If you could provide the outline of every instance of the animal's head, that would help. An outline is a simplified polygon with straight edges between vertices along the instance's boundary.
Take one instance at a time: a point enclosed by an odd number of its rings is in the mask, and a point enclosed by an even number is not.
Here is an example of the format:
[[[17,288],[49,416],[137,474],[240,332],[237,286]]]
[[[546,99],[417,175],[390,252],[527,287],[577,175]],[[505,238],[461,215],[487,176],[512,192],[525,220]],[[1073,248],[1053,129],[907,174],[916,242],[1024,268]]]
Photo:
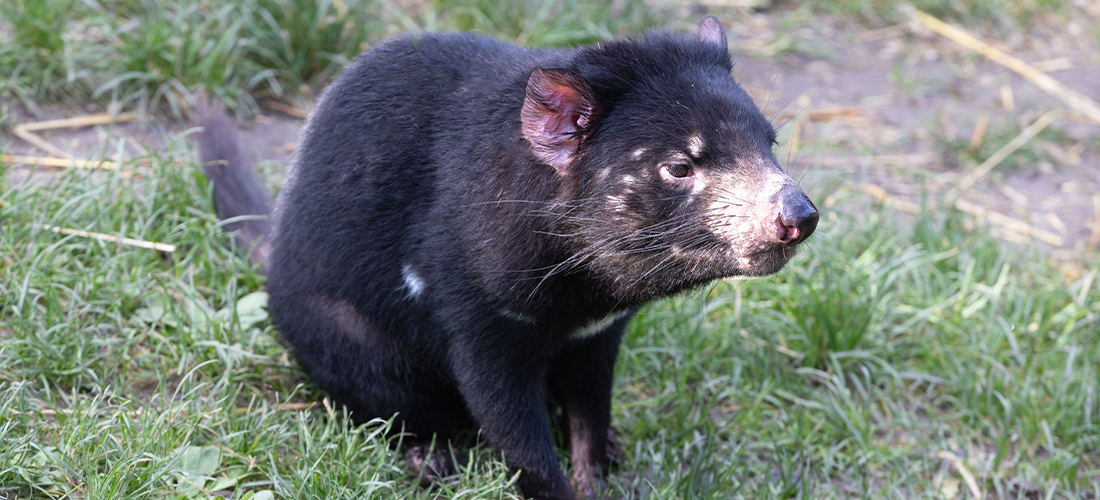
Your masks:
[[[621,297],[644,300],[724,277],[766,275],[780,270],[815,229],[820,218],[811,200],[781,168],[772,151],[776,137],[774,128],[732,76],[725,32],[718,20],[710,16],[702,21],[698,36],[690,38],[658,33],[636,40],[613,42],[585,49],[568,69],[536,69],[529,78],[521,119],[523,133],[536,157],[556,170],[566,188],[558,209],[573,255],[565,268],[582,267],[593,271]]]

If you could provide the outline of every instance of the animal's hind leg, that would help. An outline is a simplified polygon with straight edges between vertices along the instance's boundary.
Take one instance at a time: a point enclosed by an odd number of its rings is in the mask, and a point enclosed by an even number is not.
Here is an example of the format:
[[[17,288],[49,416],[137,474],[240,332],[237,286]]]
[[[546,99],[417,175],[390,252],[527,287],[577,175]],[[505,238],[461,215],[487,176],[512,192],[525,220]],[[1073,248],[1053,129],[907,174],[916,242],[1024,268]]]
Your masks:
[[[277,325],[314,381],[337,403],[347,408],[356,422],[363,423],[375,418],[388,419],[398,414],[392,431],[408,433],[404,441],[409,444],[411,468],[418,469],[425,463],[431,467],[424,475],[446,475],[451,471],[448,444],[474,426],[453,383],[431,369],[435,364],[415,357],[404,344],[380,328],[349,301],[329,296],[311,296],[304,299],[281,298],[272,294],[271,309],[282,314],[276,314]],[[427,449],[434,438],[436,451],[427,457]]]

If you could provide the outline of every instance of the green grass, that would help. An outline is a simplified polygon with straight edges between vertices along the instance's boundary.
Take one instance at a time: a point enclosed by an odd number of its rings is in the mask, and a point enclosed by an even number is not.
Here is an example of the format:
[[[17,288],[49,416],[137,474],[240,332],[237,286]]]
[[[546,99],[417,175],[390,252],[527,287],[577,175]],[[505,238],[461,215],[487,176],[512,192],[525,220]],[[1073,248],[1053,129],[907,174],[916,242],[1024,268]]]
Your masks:
[[[39,100],[73,102],[87,95],[90,91],[88,78],[98,50],[83,43],[79,35],[90,26],[73,15],[79,8],[76,0],[0,0],[0,96],[15,96],[26,109],[37,110]]]
[[[392,35],[421,29],[479,31],[523,45],[576,45],[644,31],[668,19],[639,0],[606,3],[585,1],[496,3],[482,0],[440,0],[433,3],[413,2],[411,10],[403,11],[393,2],[381,0],[244,0],[232,2],[201,0],[0,0],[0,97],[14,96],[33,114],[43,102],[95,102],[158,116],[185,119],[197,92],[209,93],[246,117],[259,111],[257,101],[266,98],[294,102],[314,95],[357,54]]]
[[[245,116],[258,112],[257,101],[266,98],[302,103],[315,94],[359,52],[402,31],[425,29],[482,32],[523,45],[576,45],[642,32],[651,27],[681,23],[686,13],[667,9],[659,10],[640,0],[597,2],[585,0],[512,2],[503,4],[487,0],[443,0],[397,3],[390,0],[241,0],[227,3],[203,0],[0,0],[0,97],[15,96],[27,110],[37,114],[40,103],[58,102],[68,104],[92,101],[181,120],[187,117],[193,96],[200,91],[210,94]],[[1036,0],[1026,2],[925,0],[915,5],[941,17],[969,25],[992,24],[1002,31],[1027,26],[1039,15],[1072,16],[1080,10],[1067,2]],[[896,0],[848,0],[841,2],[809,2],[785,16],[804,24],[822,12],[878,23],[904,21]],[[778,44],[786,49],[824,57],[823,40],[781,36]]]
[[[436,0],[433,4],[434,9],[422,13],[418,24],[430,30],[446,30],[483,32],[521,45],[538,46],[570,46],[595,42],[621,35],[640,33],[664,20],[666,16],[640,1],[593,2],[584,0],[512,2],[502,3],[490,0]]]
[[[823,181],[809,192],[823,209],[820,229],[795,260],[776,277],[721,283],[646,307],[632,323],[617,366],[613,420],[627,458],[611,474],[611,486],[625,498],[970,498],[966,484],[941,452],[957,455],[988,498],[1100,498],[1100,267],[1093,253],[1067,267],[1039,249],[1005,244],[929,196],[929,213],[903,216],[873,203],[841,181]],[[0,185],[0,498],[206,498],[218,491],[244,498],[518,498],[503,458],[484,448],[460,451],[460,474],[427,491],[409,476],[386,421],[357,427],[320,403],[323,398],[280,342],[264,311],[263,278],[242,259],[213,216],[208,187],[196,166],[174,161],[189,155],[170,149],[145,160],[138,177],[69,171],[49,185]],[[479,0],[440,0],[403,12],[371,0],[255,0],[225,4],[206,0],[0,1],[0,97],[0,122],[14,105],[32,110],[46,102],[117,103],[163,116],[186,116],[189,96],[200,88],[247,113],[263,98],[294,100],[313,94],[357,52],[394,34],[418,27],[473,30],[531,45],[572,45],[640,31],[676,17],[646,10],[641,2],[530,2],[502,7]],[[1045,6],[1035,3],[947,2],[942,17],[976,21],[987,3],[1016,16]],[[167,253],[56,233],[43,226],[65,227],[178,245]],[[1018,127],[993,128],[969,162],[979,162],[1018,132]],[[1005,162],[1008,168],[1046,158],[1038,148],[1023,148]],[[837,3],[844,15],[893,3]],[[1040,139],[1061,144],[1064,139],[1051,128]],[[966,145],[937,138],[951,152]],[[938,89],[912,80],[913,91]]]
[[[1079,276],[1066,277],[1032,249],[1005,246],[980,231],[968,230],[958,214],[900,220],[883,208],[856,217],[832,206],[805,252],[775,278],[717,284],[646,308],[632,324],[618,364],[613,417],[628,459],[612,475],[612,486],[629,498],[843,498],[847,496],[936,498],[959,477],[935,453],[945,451],[959,455],[990,497],[1013,498],[1033,487],[1040,498],[1081,498],[1094,494],[1100,469],[1100,408],[1096,396],[1100,362],[1100,267],[1093,263]],[[198,498],[219,490],[276,498],[512,497],[517,493],[499,456],[473,449],[459,477],[431,492],[415,486],[382,423],[356,427],[320,406],[304,411],[281,410],[282,403],[319,401],[322,396],[293,362],[260,308],[262,279],[233,249],[212,215],[206,184],[196,170],[157,157],[138,183],[117,175],[70,173],[50,187],[20,186],[1,194],[0,292],[0,498]],[[178,245],[177,252],[163,253],[46,231],[40,225],[69,227]],[[867,202],[839,187],[833,190],[840,201]]]
[[[205,183],[197,171],[158,158],[140,186],[118,175],[103,176],[72,173],[51,187],[27,187],[3,192],[0,216],[7,222],[0,243],[0,407],[0,497],[195,498],[205,490],[274,491],[278,497],[337,498],[416,491],[385,435],[386,422],[355,428],[342,416],[320,410],[300,413],[276,410],[282,402],[320,399],[274,335],[263,311],[253,299],[263,282],[228,246],[210,211]],[[180,250],[168,254],[50,232],[41,225],[69,227],[177,244]],[[511,479],[502,466],[481,459],[473,464],[475,486],[490,497]]]
[[[986,236],[962,229],[959,220],[923,218],[901,227],[886,216],[871,215],[869,221],[836,219],[807,256],[794,262],[773,285],[760,282],[719,285],[702,294],[651,309],[633,328],[625,365],[626,385],[637,388],[625,420],[641,417],[635,438],[664,433],[690,435],[702,421],[713,421],[704,436],[726,435],[731,449],[748,440],[741,480],[770,469],[778,482],[794,456],[816,496],[838,494],[837,483],[883,498],[934,496],[928,480],[939,465],[929,455],[941,450],[962,452],[986,487],[1005,487],[1016,476],[1074,498],[1091,489],[1100,460],[1096,452],[1097,337],[1100,333],[1100,295],[1096,291],[1097,266],[1067,285],[1045,264],[1028,264],[1027,253],[1004,249]],[[724,434],[714,432],[724,419],[715,417],[715,409],[732,423]],[[686,394],[699,401],[685,406]],[[765,476],[758,487],[770,486]]]
[[[276,95],[282,95],[284,86],[293,94],[303,86],[318,89],[357,54],[367,49],[385,29],[381,24],[381,5],[370,0],[259,0],[249,35],[253,37],[251,58],[263,67],[269,68],[275,78],[268,80],[268,90]]]
[[[127,19],[113,19],[110,41],[115,56],[110,65],[110,77],[96,89],[95,96],[109,95],[126,109],[136,108],[140,112],[166,110],[181,120],[195,91],[203,90],[239,109],[251,111],[257,108],[245,92],[264,77],[257,67],[248,63],[245,31],[251,12],[246,4],[229,3],[208,5],[202,1],[185,0],[169,3],[153,0],[142,0],[134,15]]]

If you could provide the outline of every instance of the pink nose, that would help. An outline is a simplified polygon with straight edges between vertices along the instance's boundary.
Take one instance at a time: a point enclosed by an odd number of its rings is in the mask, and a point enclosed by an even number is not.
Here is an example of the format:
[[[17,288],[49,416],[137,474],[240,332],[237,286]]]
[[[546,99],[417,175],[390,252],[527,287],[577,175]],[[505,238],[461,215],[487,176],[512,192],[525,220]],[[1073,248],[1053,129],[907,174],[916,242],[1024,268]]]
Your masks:
[[[781,193],[779,213],[776,220],[779,242],[790,245],[794,245],[807,239],[814,231],[819,221],[819,214],[816,208],[806,195],[800,189],[794,188]]]

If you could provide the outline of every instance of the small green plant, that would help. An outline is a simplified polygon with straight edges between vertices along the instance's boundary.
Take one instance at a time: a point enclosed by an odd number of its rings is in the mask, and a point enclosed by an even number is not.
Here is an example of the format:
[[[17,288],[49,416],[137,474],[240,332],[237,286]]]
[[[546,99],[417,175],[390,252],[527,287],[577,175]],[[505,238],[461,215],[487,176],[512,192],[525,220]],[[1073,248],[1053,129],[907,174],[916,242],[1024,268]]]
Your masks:
[[[912,267],[937,261],[942,255],[932,255],[918,245],[901,249],[895,236],[883,232],[868,242],[853,242],[840,252],[836,247],[824,246],[808,250],[814,254],[802,267],[795,263],[791,272],[785,273],[779,292],[786,298],[776,301],[774,312],[778,322],[772,326],[791,349],[801,354],[802,365],[822,369],[826,368],[831,356],[869,348],[884,341],[883,334],[892,315],[891,303],[899,277]]]
[[[640,0],[628,0],[612,2],[596,2],[581,0],[558,2],[547,0],[502,3],[491,0],[436,0],[435,5],[437,13],[423,18],[423,23],[427,29],[436,29],[486,32],[523,45],[534,46],[569,46],[595,42],[624,34],[638,34],[660,22],[660,15]]]
[[[60,53],[65,47],[64,34],[74,0],[6,0],[0,3],[0,10],[13,26],[15,44],[33,49],[37,52]]]
[[[381,17],[381,5],[376,0],[259,0],[248,33],[253,39],[250,48],[252,58],[259,64],[273,72],[277,80],[267,80],[269,92],[282,96],[285,85],[293,94],[303,85],[318,89],[357,54],[367,49],[384,31],[379,21]]]
[[[86,80],[89,66],[94,65],[90,56],[91,48],[86,44],[69,40],[70,23],[77,21],[74,15],[75,0],[0,0],[0,17],[10,23],[11,37],[0,37],[0,94],[9,93],[19,98],[27,109],[37,110],[37,101],[47,101],[66,98],[86,96],[89,90]]]
[[[247,57],[246,40],[242,38],[251,15],[250,4],[227,3],[223,5],[211,4],[198,0],[181,0],[177,2],[166,2],[162,0],[141,0],[140,7],[129,21],[114,20],[112,46],[117,55],[111,62],[111,70],[115,76],[99,86],[94,95],[109,95],[124,106],[152,111],[164,109],[181,120],[189,108],[194,91],[201,89],[232,107],[247,113],[256,110],[255,103],[247,91],[269,75],[258,69]]]
[[[804,355],[803,364],[823,369],[830,354],[851,351],[859,348],[868,334],[879,306],[888,291],[882,289],[887,277],[875,264],[883,242],[869,248],[856,259],[839,268],[816,260],[804,272],[792,273],[789,277],[789,298],[779,303],[776,313],[782,316],[788,342],[794,350]]]

